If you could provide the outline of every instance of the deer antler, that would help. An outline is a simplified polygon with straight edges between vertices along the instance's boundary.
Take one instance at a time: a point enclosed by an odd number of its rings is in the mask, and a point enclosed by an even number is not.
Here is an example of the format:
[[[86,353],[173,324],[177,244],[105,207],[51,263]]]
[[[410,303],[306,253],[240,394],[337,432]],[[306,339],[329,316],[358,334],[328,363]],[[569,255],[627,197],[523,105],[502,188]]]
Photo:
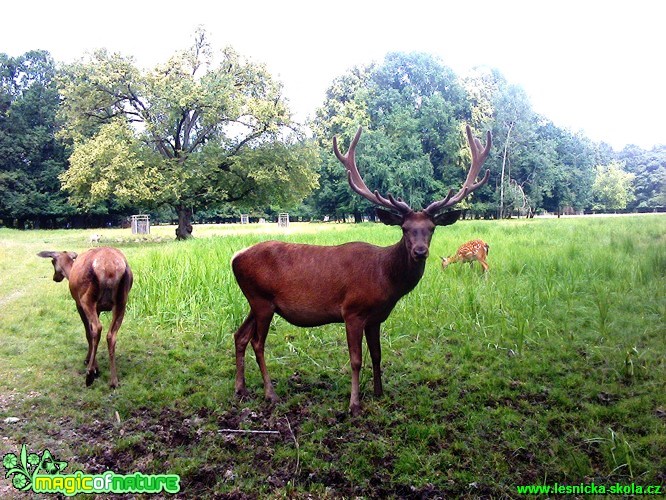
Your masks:
[[[413,211],[411,207],[400,198],[395,199],[391,194],[387,194],[388,198],[385,198],[379,194],[377,190],[371,192],[364,182],[359,172],[355,162],[355,150],[363,128],[360,127],[351,143],[346,155],[342,155],[339,150],[337,144],[337,138],[333,136],[333,149],[336,156],[345,167],[347,171],[349,185],[354,191],[374,204],[390,209],[395,210],[404,215]]]
[[[485,184],[489,180],[490,171],[486,170],[484,177],[479,181],[475,182],[481,168],[489,153],[492,143],[492,139],[490,131],[487,132],[487,142],[484,148],[479,140],[473,136],[469,125],[467,125],[466,130],[468,141],[472,156],[472,163],[466,179],[461,189],[454,196],[454,189],[450,190],[444,199],[431,203],[424,211],[430,215],[433,216],[443,209],[454,205],[458,203],[473,191]]]

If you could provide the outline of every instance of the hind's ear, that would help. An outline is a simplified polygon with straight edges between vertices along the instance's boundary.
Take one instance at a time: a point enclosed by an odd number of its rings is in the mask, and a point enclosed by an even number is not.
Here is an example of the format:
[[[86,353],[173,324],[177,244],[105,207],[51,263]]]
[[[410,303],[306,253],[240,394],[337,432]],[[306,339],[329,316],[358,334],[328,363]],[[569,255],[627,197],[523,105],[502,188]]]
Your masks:
[[[50,251],[42,251],[38,253],[37,256],[44,258],[49,258],[53,259],[57,257],[57,254],[60,252]]]
[[[73,260],[77,258],[78,254],[75,252],[67,252],[67,253],[72,259]]]

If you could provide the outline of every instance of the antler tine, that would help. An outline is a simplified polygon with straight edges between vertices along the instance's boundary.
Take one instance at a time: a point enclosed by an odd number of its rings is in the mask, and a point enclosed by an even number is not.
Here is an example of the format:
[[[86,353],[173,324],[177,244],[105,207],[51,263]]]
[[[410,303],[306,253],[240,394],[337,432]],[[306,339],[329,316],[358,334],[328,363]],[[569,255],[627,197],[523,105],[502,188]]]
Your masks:
[[[333,136],[333,149],[338,160],[346,167],[349,184],[353,191],[365,198],[374,204],[398,211],[403,214],[412,212],[411,207],[400,198],[395,199],[392,195],[388,194],[388,199],[381,196],[377,190],[371,192],[364,182],[359,172],[355,162],[355,150],[361,134],[362,130],[360,126],[346,154],[342,156],[337,144],[337,137]]]
[[[475,182],[480,170],[488,155],[492,144],[492,138],[490,130],[487,133],[487,141],[484,148],[480,140],[472,135],[471,127],[467,124],[466,129],[466,133],[472,156],[472,163],[464,184],[458,192],[454,195],[454,190],[450,190],[444,199],[432,203],[423,210],[431,215],[434,215],[444,208],[452,206],[458,203],[472,192],[482,186],[488,181],[490,174],[489,170],[486,171],[482,179],[477,182]]]

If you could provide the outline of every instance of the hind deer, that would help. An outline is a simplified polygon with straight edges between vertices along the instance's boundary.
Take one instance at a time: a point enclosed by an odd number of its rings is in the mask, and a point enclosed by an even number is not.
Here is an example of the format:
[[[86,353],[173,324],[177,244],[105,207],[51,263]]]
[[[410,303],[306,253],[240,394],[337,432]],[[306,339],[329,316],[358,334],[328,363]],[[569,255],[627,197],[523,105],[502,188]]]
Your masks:
[[[38,253],[39,257],[51,259],[54,269],[53,281],[58,282],[68,278],[70,292],[76,303],[77,309],[84,326],[89,349],[85,360],[86,367],[86,385],[90,386],[99,375],[99,371],[96,356],[102,328],[99,316],[101,311],[114,311],[107,335],[107,342],[109,354],[111,376],[109,386],[115,389],[118,385],[115,358],[116,337],[124,318],[128,297],[133,281],[133,274],[125,257],[119,249],[108,247],[97,247],[78,255],[74,252],[43,251]]]
[[[459,247],[456,253],[449,257],[441,257],[442,261],[442,268],[445,269],[450,264],[458,262],[469,262],[470,266],[474,261],[478,261],[481,265],[484,272],[488,271],[489,267],[486,260],[489,250],[489,245],[480,239],[476,239],[465,243]]]
[[[477,182],[477,177],[491,147],[491,136],[489,131],[485,147],[474,137],[468,125],[466,132],[472,155],[472,164],[462,188],[456,193],[451,189],[444,199],[431,203],[423,211],[414,211],[406,202],[389,194],[385,197],[369,190],[362,179],[355,162],[355,151],[361,135],[360,127],[344,156],[339,150],[336,137],[332,138],[334,153],[346,169],[349,185],[352,190],[378,207],[375,212],[383,224],[401,226],[402,238],[393,246],[381,247],[362,242],[353,242],[335,246],[320,246],[272,241],[263,242],[238,252],[232,259],[231,265],[238,284],[249,303],[250,312],[235,334],[236,368],[235,392],[240,398],[247,395],[244,367],[246,344],[251,343],[263,379],[265,398],[273,402],[278,400],[266,367],[264,347],[272,317],[276,313],[292,324],[301,327],[311,327],[332,323],[345,323],[352,375],[349,411],[355,416],[360,414],[359,377],[362,361],[362,339],[365,334],[372,362],[374,394],[380,397],[383,393],[381,371],[380,324],[386,320],[399,299],[411,291],[423,276],[430,243],[436,226],[445,226],[457,222],[461,211],[442,211],[456,204],[488,181],[489,171]]]

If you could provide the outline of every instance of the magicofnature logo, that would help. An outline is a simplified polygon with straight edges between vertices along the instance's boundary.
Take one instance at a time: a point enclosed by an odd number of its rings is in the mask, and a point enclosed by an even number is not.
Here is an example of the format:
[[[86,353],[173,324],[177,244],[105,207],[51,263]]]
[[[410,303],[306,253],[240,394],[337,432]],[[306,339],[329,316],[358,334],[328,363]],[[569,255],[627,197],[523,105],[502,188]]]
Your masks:
[[[31,490],[36,493],[57,493],[71,496],[81,493],[176,493],[180,491],[180,476],[173,474],[145,474],[138,472],[126,475],[118,474],[112,471],[107,471],[101,474],[86,474],[80,471],[70,474],[61,473],[67,466],[67,462],[56,460],[47,448],[41,454],[29,453],[24,443],[18,456],[12,452],[4,455],[2,463],[6,471],[5,478],[11,478],[12,486],[21,492]]]

